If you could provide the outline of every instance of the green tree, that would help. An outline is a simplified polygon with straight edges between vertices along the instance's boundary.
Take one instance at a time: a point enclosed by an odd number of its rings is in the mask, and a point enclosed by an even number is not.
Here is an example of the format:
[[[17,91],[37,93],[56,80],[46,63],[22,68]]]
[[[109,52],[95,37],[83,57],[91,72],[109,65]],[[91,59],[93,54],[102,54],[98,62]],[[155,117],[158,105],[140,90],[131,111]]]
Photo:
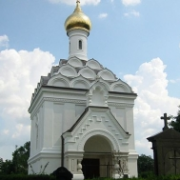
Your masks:
[[[0,174],[14,174],[15,172],[15,167],[12,161],[13,160],[6,160],[2,163],[1,170]]]
[[[30,149],[30,142],[26,142],[23,146],[17,147],[17,145],[15,150],[12,154],[12,160],[7,160],[3,162],[2,162],[1,166],[1,170],[0,174],[27,174],[28,172],[28,166],[27,161],[29,157]]]
[[[3,162],[3,160],[0,156],[0,173],[2,168]]]
[[[172,121],[169,123],[170,127],[171,127],[177,131],[180,132],[180,107],[179,105],[179,109],[177,115],[178,116],[172,116]]]
[[[154,161],[151,156],[147,156],[143,154],[141,154],[138,158],[138,174],[141,176],[142,173],[148,172],[152,173],[154,168]]]
[[[27,142],[23,145],[25,146],[21,146],[14,151],[12,155],[13,156],[12,161],[15,167],[15,173],[18,174],[27,174],[28,170],[28,166],[27,161],[29,157],[30,149],[30,142]]]

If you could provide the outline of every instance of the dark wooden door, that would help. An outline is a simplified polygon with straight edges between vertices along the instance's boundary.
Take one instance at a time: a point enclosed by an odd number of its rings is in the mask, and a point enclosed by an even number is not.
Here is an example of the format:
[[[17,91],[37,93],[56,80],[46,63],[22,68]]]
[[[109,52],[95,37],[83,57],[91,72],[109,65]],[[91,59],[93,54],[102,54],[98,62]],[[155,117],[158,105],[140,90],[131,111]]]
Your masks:
[[[82,170],[85,177],[85,179],[97,177],[100,177],[100,171],[98,170],[100,170],[99,166],[100,168],[100,163],[99,159],[83,159],[82,162]]]

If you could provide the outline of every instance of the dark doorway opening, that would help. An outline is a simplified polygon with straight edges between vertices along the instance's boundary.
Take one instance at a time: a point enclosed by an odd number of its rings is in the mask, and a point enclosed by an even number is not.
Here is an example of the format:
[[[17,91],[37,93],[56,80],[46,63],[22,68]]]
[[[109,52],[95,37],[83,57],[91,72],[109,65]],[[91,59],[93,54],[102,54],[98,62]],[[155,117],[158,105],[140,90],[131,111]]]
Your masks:
[[[97,177],[100,177],[100,167],[99,169],[100,165],[100,160],[98,159],[83,159],[82,162],[82,169],[84,176],[85,180],[86,179]]]

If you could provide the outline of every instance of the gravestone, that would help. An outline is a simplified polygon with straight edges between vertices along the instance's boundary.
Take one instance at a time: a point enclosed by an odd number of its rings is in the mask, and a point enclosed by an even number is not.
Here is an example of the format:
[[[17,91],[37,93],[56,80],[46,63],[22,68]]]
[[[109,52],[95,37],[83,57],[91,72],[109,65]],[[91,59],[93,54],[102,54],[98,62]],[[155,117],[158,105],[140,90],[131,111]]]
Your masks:
[[[60,167],[56,169],[51,175],[55,176],[57,180],[71,180],[73,178],[73,174],[64,167]]]
[[[147,138],[149,140],[148,141],[152,142],[152,150],[153,148],[155,174],[158,175],[159,175],[180,174],[180,133],[173,129],[168,128],[167,124],[167,120],[171,119],[168,117],[167,116],[166,112],[165,114],[160,118],[164,120],[164,124],[163,131],[157,134]]]

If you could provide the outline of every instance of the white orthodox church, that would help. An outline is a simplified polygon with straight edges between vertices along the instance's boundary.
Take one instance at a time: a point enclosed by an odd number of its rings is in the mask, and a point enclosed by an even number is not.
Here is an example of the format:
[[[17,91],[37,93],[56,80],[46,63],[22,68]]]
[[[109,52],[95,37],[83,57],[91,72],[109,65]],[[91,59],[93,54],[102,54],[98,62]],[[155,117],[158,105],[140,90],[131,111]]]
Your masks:
[[[69,56],[67,60],[61,59],[58,66],[53,66],[50,72],[47,76],[42,76],[33,94],[29,109],[31,121],[31,142],[30,157],[28,161],[29,167],[29,174],[43,172],[49,174],[56,170],[58,167],[65,166],[73,175],[73,179],[81,180],[85,178],[97,177],[109,177],[118,178],[124,174],[130,176],[137,176],[137,161],[138,155],[135,149],[134,134],[133,111],[134,101],[137,95],[132,90],[130,86],[115,76],[112,71],[104,67],[95,59],[88,59],[87,54],[87,39],[89,35],[91,27],[91,21],[82,11],[78,0],[76,7],[73,13],[65,20],[65,26],[69,40]]]

